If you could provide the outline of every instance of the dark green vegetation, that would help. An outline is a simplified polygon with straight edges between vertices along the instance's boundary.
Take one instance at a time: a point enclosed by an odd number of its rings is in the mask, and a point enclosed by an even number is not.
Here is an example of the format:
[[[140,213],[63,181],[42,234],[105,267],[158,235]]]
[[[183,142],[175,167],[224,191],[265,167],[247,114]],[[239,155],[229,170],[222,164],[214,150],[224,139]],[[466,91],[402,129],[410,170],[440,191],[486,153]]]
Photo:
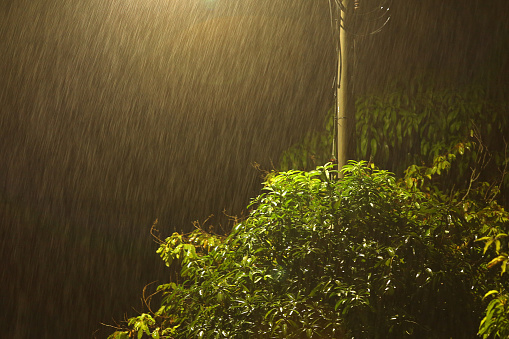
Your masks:
[[[506,231],[509,224],[509,215],[492,199],[496,186],[473,182],[467,190],[444,194],[432,182],[467,146],[458,144],[451,153],[439,159],[430,167],[410,167],[402,181],[366,162],[351,162],[343,168],[344,178],[340,180],[330,164],[311,171],[291,171],[268,174],[263,194],[253,200],[249,217],[236,225],[227,237],[211,234],[200,228],[187,235],[175,234],[160,243],[159,253],[168,266],[180,264],[180,281],[158,286],[162,297],[159,309],[130,319],[124,328],[112,334],[111,338],[145,337],[164,338],[441,338],[471,338],[477,333],[486,303],[482,297],[489,291],[501,291],[491,304],[481,326],[481,333],[508,332],[504,291],[509,287],[504,274],[507,261]]]
[[[121,324],[111,338],[370,338],[470,338],[478,335],[484,338],[506,338],[509,333],[509,300],[507,275],[509,214],[504,210],[508,195],[507,105],[485,88],[466,87],[461,89],[439,88],[417,82],[408,90],[394,89],[357,100],[354,157],[367,161],[351,162],[343,168],[344,178],[340,179],[332,165],[314,167],[330,158],[333,120],[329,115],[325,131],[312,133],[282,155],[281,168],[300,168],[307,171],[274,172],[267,175],[263,193],[251,202],[249,217],[238,223],[228,235],[220,236],[198,227],[190,234],[174,234],[164,240],[157,238],[160,244],[158,252],[169,267],[179,273],[169,283],[158,286],[157,298],[146,297],[147,311]],[[377,168],[372,161],[396,174]],[[158,308],[150,308],[150,299]]]
[[[431,163],[434,158],[447,152],[457,145],[469,141],[475,141],[478,147],[459,163],[458,169],[461,173],[453,172],[451,176],[463,175],[466,169],[477,164],[494,169],[489,174],[500,174],[496,167],[504,167],[507,137],[509,133],[509,119],[507,102],[501,88],[494,90],[488,84],[480,85],[451,85],[437,86],[438,81],[415,79],[409,84],[393,84],[380,93],[360,97],[356,102],[354,138],[349,142],[353,144],[351,155],[358,159],[370,159],[381,168],[389,169],[398,175],[403,175],[404,170],[412,164]],[[328,113],[323,131],[314,131],[305,136],[303,141],[294,145],[281,156],[281,169],[301,169],[310,170],[319,165],[326,163],[331,157],[334,123],[332,111]],[[477,157],[484,150],[489,150],[492,157],[483,161]]]

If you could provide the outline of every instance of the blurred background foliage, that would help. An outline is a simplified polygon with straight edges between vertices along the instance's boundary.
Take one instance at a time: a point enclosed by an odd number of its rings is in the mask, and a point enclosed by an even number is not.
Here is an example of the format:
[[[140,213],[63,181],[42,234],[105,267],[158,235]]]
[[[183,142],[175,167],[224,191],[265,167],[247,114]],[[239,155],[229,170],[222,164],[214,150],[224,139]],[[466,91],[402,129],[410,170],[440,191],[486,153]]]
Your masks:
[[[431,164],[436,157],[451,151],[456,148],[462,157],[461,162],[455,162],[451,170],[439,179],[449,187],[464,188],[469,182],[470,177],[482,173],[483,179],[488,178],[502,180],[500,201],[505,205],[508,201],[507,195],[509,180],[503,173],[507,165],[509,126],[509,114],[507,101],[503,98],[500,90],[489,86],[487,82],[460,86],[418,77],[408,85],[394,82],[380,93],[367,95],[357,98],[355,106],[355,123],[349,122],[354,134],[349,158],[356,159],[370,160],[380,167],[391,171],[398,175],[402,175],[405,169],[412,164],[418,165]],[[279,168],[283,170],[292,169],[309,170],[332,159],[332,145],[335,121],[334,109],[331,109],[325,118],[324,129],[310,132],[300,141],[281,154]],[[465,146],[472,147],[471,152],[465,152]]]

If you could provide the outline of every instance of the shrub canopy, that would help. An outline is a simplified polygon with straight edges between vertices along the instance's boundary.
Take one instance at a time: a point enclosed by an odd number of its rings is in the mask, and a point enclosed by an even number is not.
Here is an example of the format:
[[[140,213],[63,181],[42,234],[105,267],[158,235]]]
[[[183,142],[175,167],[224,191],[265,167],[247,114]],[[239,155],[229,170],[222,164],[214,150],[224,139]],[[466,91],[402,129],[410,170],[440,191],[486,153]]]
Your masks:
[[[494,188],[483,184],[469,191],[444,194],[434,188],[430,180],[432,174],[456,156],[452,154],[444,157],[431,168],[412,166],[403,180],[398,180],[390,173],[365,162],[351,162],[342,169],[344,177],[340,180],[330,164],[308,171],[292,171],[268,174],[263,193],[251,202],[249,217],[236,225],[228,236],[213,235],[200,228],[187,235],[174,234],[161,242],[158,252],[169,267],[179,264],[181,281],[158,286],[162,296],[159,310],[131,318],[125,328],[112,334],[111,338],[145,337],[164,338],[470,338],[477,333],[485,305],[481,299],[488,290],[508,288],[499,270],[488,269],[488,264],[506,269],[507,257],[499,259],[506,249],[505,232],[509,219],[507,213],[490,198],[489,191]],[[484,321],[487,335],[495,330],[490,321]]]

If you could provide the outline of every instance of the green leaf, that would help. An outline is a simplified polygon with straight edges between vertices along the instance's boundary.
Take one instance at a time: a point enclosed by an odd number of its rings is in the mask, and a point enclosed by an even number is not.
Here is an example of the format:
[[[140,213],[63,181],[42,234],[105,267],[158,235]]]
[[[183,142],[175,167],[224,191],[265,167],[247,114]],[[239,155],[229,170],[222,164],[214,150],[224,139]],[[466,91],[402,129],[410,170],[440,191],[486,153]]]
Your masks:
[[[498,290],[491,290],[485,294],[483,298],[484,299],[491,295],[496,294],[500,293],[499,292]]]
[[[494,239],[493,238],[489,238],[488,242],[487,240],[484,247],[483,254],[485,254],[488,249],[494,241]]]
[[[409,177],[408,176],[405,180],[405,181],[407,188],[411,189],[412,188],[414,183],[413,178]]]
[[[372,138],[374,139],[371,139],[371,155],[374,156],[376,155],[377,151],[377,143],[376,139]]]
[[[459,154],[464,155],[464,152],[465,148],[463,143],[459,143],[461,144],[458,144],[458,150]]]
[[[396,126],[396,134],[398,142],[398,146],[401,146],[403,143],[402,128],[402,124],[399,120]]]
[[[366,158],[367,156],[367,145],[368,147],[367,139],[366,137],[362,137],[360,140],[360,147],[361,157]]]

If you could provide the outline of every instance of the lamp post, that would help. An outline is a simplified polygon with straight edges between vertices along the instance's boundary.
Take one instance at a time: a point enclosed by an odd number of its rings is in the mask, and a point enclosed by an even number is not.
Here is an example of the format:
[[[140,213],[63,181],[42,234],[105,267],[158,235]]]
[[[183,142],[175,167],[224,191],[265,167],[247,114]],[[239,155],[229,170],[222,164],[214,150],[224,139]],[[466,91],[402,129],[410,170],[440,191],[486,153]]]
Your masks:
[[[336,135],[335,139],[336,145],[333,155],[337,160],[337,164],[339,171],[346,164],[348,157],[348,151],[352,149],[349,144],[354,134],[353,131],[355,127],[355,113],[353,104],[350,102],[351,96],[349,91],[350,81],[348,62],[352,39],[366,37],[380,32],[385,25],[389,22],[390,17],[389,10],[392,0],[381,0],[381,2],[373,2],[357,0],[337,0],[339,18],[336,26],[339,31],[339,37],[338,60],[336,80]],[[342,175],[340,172],[339,176],[341,179]]]
[[[348,140],[347,136],[348,116],[348,97],[347,90],[348,86],[347,82],[348,74],[348,65],[347,61],[348,51],[348,38],[347,33],[345,30],[345,18],[348,8],[348,0],[341,0],[342,5],[341,10],[342,14],[339,19],[339,50],[336,83],[336,101],[337,147],[337,165],[339,170],[346,164],[347,158]],[[343,176],[340,172],[339,177]]]

